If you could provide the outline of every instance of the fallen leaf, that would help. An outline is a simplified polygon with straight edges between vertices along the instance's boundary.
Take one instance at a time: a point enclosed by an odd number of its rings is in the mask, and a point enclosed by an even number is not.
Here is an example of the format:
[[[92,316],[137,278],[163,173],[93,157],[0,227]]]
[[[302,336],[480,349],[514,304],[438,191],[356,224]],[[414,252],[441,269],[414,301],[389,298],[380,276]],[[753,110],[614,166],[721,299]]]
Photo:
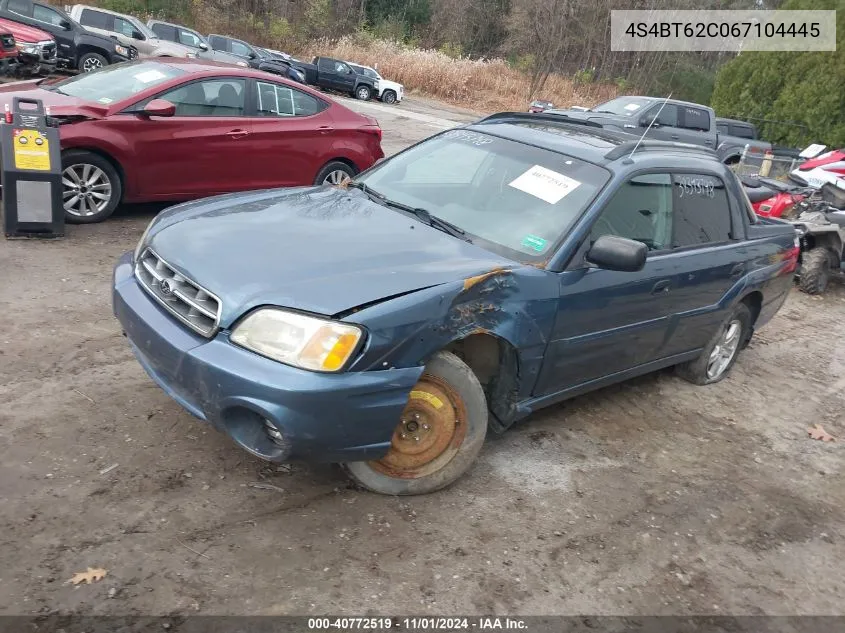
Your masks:
[[[71,579],[66,582],[66,584],[71,583],[74,585],[78,585],[83,582],[90,584],[93,582],[101,580],[108,574],[107,570],[100,568],[94,568],[88,567],[86,572],[80,572],[75,574]]]
[[[832,435],[828,434],[820,424],[816,424],[815,427],[808,429],[808,433],[811,439],[818,440],[825,442],[831,442],[836,440]]]

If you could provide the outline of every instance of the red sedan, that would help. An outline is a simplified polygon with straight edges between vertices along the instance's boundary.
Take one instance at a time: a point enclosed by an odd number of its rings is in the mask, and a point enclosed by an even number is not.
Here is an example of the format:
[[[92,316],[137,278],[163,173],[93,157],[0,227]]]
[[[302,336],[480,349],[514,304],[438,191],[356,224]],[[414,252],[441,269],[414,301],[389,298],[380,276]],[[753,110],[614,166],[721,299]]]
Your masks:
[[[375,119],[359,114],[306,87],[257,70],[175,58],[164,61],[137,61],[113,66],[48,85],[42,81],[23,82],[0,88],[0,109],[16,95],[40,99],[60,123],[65,209],[68,222],[89,223],[105,220],[121,202],[179,201],[238,191],[302,185],[337,184],[367,168],[384,156],[381,146],[381,131]]]

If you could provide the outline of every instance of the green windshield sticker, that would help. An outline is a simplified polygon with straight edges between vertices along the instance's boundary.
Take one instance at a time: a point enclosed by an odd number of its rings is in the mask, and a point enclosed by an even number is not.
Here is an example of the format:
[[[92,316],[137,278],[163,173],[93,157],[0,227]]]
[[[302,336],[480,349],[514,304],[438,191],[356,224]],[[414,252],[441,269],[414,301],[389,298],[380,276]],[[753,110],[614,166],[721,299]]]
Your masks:
[[[538,252],[545,250],[547,244],[547,240],[537,236],[532,235],[528,235],[523,238],[522,242],[522,246],[525,247],[530,248]]]

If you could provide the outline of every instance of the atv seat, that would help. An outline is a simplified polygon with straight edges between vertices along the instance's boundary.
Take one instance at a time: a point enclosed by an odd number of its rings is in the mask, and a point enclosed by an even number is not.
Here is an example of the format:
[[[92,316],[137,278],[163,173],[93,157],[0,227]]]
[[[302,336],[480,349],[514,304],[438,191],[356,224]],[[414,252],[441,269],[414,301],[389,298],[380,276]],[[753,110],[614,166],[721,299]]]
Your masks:
[[[774,197],[777,193],[763,186],[754,188],[745,187],[745,191],[749,199],[753,203],[760,202]]]
[[[825,215],[826,219],[833,224],[837,224],[841,228],[845,229],[845,212],[827,212]]]

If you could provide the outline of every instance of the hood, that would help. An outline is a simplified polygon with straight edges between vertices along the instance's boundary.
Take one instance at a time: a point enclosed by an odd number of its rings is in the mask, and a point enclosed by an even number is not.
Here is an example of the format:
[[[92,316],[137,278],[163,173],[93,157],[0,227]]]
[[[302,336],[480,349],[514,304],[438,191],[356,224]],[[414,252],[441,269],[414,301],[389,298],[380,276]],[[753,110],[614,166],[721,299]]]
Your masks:
[[[513,262],[439,231],[373,201],[360,191],[321,187],[233,194],[180,205],[162,213],[150,227],[146,243],[171,265],[222,300],[221,326],[228,327],[246,311],[261,305],[276,305],[329,316],[372,302],[477,275],[498,267],[514,267]]]
[[[402,87],[404,87],[400,83],[388,80],[382,78],[378,80],[380,89],[392,89],[398,92],[401,91]]]
[[[53,41],[52,35],[37,28],[23,24],[0,18],[0,30],[13,34],[18,43],[35,43],[45,41]]]
[[[50,108],[50,114],[54,116],[83,116],[91,118],[103,118],[109,109],[105,106],[44,89],[39,86],[43,79],[29,80],[0,86],[0,111],[4,110],[6,104],[11,105],[14,97],[23,97],[41,100],[44,106]]]

